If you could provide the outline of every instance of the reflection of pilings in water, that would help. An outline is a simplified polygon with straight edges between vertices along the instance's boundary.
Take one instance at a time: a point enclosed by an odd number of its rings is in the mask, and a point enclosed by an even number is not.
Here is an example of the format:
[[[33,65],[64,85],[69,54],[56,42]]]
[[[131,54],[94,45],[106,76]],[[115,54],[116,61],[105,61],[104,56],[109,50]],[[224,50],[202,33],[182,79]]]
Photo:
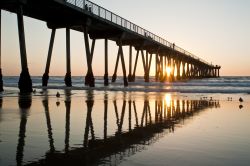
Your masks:
[[[157,123],[162,122],[163,118],[163,114],[162,116],[164,108],[163,105],[163,101],[155,101],[155,108],[156,106],[155,111],[155,122]]]
[[[49,141],[50,147],[50,152],[54,152],[55,151],[54,142],[52,130],[52,129],[50,116],[48,103],[48,99],[47,96],[45,100],[43,100],[43,104],[45,111],[46,120],[47,124],[47,128]]]
[[[147,107],[147,111],[149,115],[149,124],[152,124],[152,119],[150,107],[149,101],[146,103],[148,104]]]
[[[152,123],[152,118],[150,108],[149,101],[147,100],[145,100],[144,103],[143,111],[141,121],[141,126],[142,128],[145,121],[145,125],[153,124]]]
[[[131,115],[132,101],[130,100],[128,101],[129,107],[129,115],[128,119],[129,125],[129,131],[133,130],[131,128]]]
[[[4,98],[0,97],[0,109],[2,109],[3,99]]]
[[[88,92],[87,101],[86,99],[87,108],[87,112],[86,123],[85,127],[84,140],[83,146],[86,147],[88,147],[88,143],[89,143],[88,139],[89,129],[90,127],[91,132],[90,130],[91,134],[92,140],[95,140],[94,130],[92,121],[92,117],[91,115],[94,103],[93,96],[92,92],[90,92],[89,94]]]
[[[65,152],[67,153],[69,149],[69,145],[70,131],[70,113],[71,103],[70,99],[68,102],[66,99],[65,103],[66,111],[66,117],[65,132]]]
[[[89,145],[82,148],[77,148],[73,150],[70,150],[66,157],[62,153],[54,154],[57,156],[46,156],[46,159],[38,162],[42,163],[46,163],[48,165],[52,163],[61,163],[65,165],[81,163],[82,165],[87,164],[95,164],[92,162],[101,161],[105,161],[107,164],[107,160],[111,160],[115,162],[117,165],[124,157],[132,155],[146,148],[146,145],[150,145],[155,142],[168,133],[168,128],[170,132],[173,132],[175,124],[179,124],[184,118],[182,117],[188,118],[196,115],[203,110],[205,110],[218,104],[218,101],[209,102],[211,101],[200,101],[196,100],[190,101],[186,100],[183,102],[183,100],[179,100],[179,109],[177,100],[171,101],[169,105],[165,107],[162,106],[166,104],[161,100],[156,100],[155,104],[157,109],[155,111],[158,113],[155,113],[156,117],[162,117],[165,109],[167,108],[166,119],[163,116],[161,121],[159,120],[143,126],[144,127],[134,127],[131,131],[118,133],[119,135],[116,134],[106,138],[105,140],[99,139],[92,140],[88,143]],[[91,118],[91,112],[93,105],[93,101],[89,100],[87,101],[88,108],[88,114],[86,118],[87,119]],[[145,102],[144,110],[144,120],[146,115],[146,110],[148,102]],[[122,125],[123,119],[121,114],[121,121],[117,124]],[[182,102],[185,106],[181,106]],[[185,116],[183,116],[183,112],[185,112]]]
[[[186,116],[192,116],[194,112],[200,111],[206,108],[213,107],[217,107],[219,104],[219,102],[214,100],[215,101],[201,100],[191,100],[193,101],[185,100],[173,100],[169,103],[172,103],[168,106],[167,107],[166,103],[161,100],[156,100],[155,103],[155,123],[159,123],[163,122],[163,118],[164,120],[164,122],[172,120],[175,121],[181,118],[182,116],[183,120]],[[163,116],[164,113],[164,117]]]
[[[69,149],[69,145],[70,133],[70,117],[71,101],[71,91],[70,89],[66,89],[64,90],[65,94],[65,102],[64,100],[65,104],[66,112],[65,123],[66,121],[65,126],[65,141],[64,139],[65,145],[65,153],[67,153]]]
[[[135,101],[133,101],[134,114],[135,114],[136,127],[138,127],[139,126],[137,113]]]
[[[23,158],[23,154],[25,143],[25,134],[26,130],[27,116],[25,112],[22,112],[21,115],[21,120],[19,130],[19,136],[17,148],[16,159],[17,165],[22,165]]]
[[[3,101],[2,97],[0,97],[0,123],[2,120],[2,105]]]
[[[108,139],[107,138],[107,119],[108,105],[108,95],[109,94],[105,93],[104,100],[104,140]]]
[[[121,133],[122,132],[122,128],[124,120],[125,111],[126,107],[126,100],[124,100],[123,103],[122,107],[122,111],[120,121],[118,128],[118,133]]]
[[[118,127],[119,125],[119,117],[117,105],[116,100],[114,100],[113,103],[116,117],[116,123]]]
[[[22,165],[23,159],[23,155],[25,143],[25,136],[27,120],[28,112],[31,105],[31,96],[29,95],[25,96],[19,96],[19,102],[18,100],[19,105],[21,118],[19,130],[19,136],[17,148],[16,155],[16,161],[17,165]]]

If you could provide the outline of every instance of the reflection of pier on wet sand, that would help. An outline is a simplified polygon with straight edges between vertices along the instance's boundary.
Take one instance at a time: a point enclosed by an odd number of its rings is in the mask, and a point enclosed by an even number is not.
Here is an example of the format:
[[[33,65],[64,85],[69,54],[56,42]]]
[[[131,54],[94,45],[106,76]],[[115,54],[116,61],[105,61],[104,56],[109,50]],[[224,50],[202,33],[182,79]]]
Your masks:
[[[108,109],[108,94],[104,94],[104,121],[97,123],[103,124],[103,138],[101,139],[95,137],[94,122],[92,119],[92,111],[95,101],[91,90],[87,95],[86,106],[87,104],[87,109],[83,142],[82,147],[74,148],[69,148],[70,134],[70,113],[71,101],[70,97],[66,97],[65,102],[66,112],[65,135],[65,147],[64,151],[57,151],[54,146],[53,132],[52,128],[50,115],[48,102],[49,98],[44,96],[43,103],[45,112],[50,150],[48,150],[43,159],[29,163],[29,165],[69,165],[92,164],[101,162],[101,160],[105,160],[105,162],[117,163],[126,156],[130,156],[143,149],[148,145],[153,143],[168,132],[174,132],[175,128],[175,125],[204,110],[211,107],[219,107],[219,101],[199,100],[173,99],[167,97],[157,98],[154,103],[146,97],[144,101],[143,109],[141,112],[136,106],[136,102],[125,96],[119,100],[123,100],[122,105],[118,105],[118,100],[113,100],[112,107],[115,109]],[[22,165],[23,157],[23,151],[25,144],[25,133],[26,123],[20,122],[20,131],[17,150],[17,165]],[[108,135],[108,130],[107,126],[108,122],[108,111],[114,111],[114,117],[116,117],[116,121],[117,129],[114,135]],[[22,111],[22,122],[24,118],[27,123],[27,115],[25,116],[26,111],[23,112],[22,106],[20,103],[20,111]],[[128,130],[123,130],[125,123],[125,118],[128,118]],[[132,127],[132,119],[134,119],[135,123]],[[125,112],[127,113],[128,117],[125,117]],[[118,112],[120,108],[122,112]]]

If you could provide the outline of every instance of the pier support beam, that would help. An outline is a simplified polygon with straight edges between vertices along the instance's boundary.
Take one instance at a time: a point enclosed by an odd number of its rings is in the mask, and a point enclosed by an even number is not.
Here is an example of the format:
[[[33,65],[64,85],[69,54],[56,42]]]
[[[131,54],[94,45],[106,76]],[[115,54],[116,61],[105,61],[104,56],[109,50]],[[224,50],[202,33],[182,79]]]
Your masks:
[[[19,80],[18,85],[19,88],[21,93],[27,93],[32,92],[32,83],[29,72],[27,62],[26,46],[25,41],[24,25],[23,18],[23,10],[21,4],[18,8],[17,15],[18,26],[19,38],[20,49],[21,63],[22,69]]]
[[[84,32],[85,46],[87,61],[88,70],[87,74],[85,78],[85,85],[89,85],[91,87],[95,87],[95,81],[92,68],[92,64],[93,52],[95,43],[95,39],[93,39],[92,44],[92,48],[90,52],[89,40],[88,35],[88,31],[86,26],[84,26],[83,29]]]
[[[43,73],[42,82],[42,86],[47,86],[49,78],[49,71],[51,60],[52,53],[54,41],[56,30],[57,29],[52,29],[50,41],[47,60],[45,71],[44,75]]]
[[[146,68],[145,72],[144,77],[145,82],[149,82],[149,78],[148,67],[148,51],[146,51],[145,62],[145,70]]]
[[[190,80],[191,75],[190,72],[190,63],[187,63],[187,76]]]
[[[159,61],[160,67],[160,82],[164,82],[164,76],[163,69],[164,71],[163,67],[164,69],[163,55],[160,55],[160,63]]]
[[[133,74],[132,78],[133,76],[133,83],[135,80],[135,76],[137,65],[139,53],[139,50],[137,50],[135,62],[134,67]]]
[[[128,82],[133,82],[132,71],[132,47],[130,44],[129,49],[129,69]]]
[[[87,72],[87,73],[85,77],[85,85],[89,85],[89,79],[92,79],[93,78],[94,80],[93,71],[91,75],[91,73],[88,67]],[[90,62],[92,68],[93,54],[94,54],[95,42],[97,40],[93,39],[92,42],[90,53]]]
[[[105,42],[105,68],[104,81],[104,85],[107,86],[109,85],[108,70],[108,40],[106,37]]]
[[[66,66],[67,70],[66,68],[66,73],[64,81],[65,81],[65,85],[68,87],[71,87],[72,86],[71,75],[71,69],[70,54],[70,29],[68,28],[66,28]]]
[[[164,65],[163,69],[164,75],[164,81],[166,81],[168,76],[167,73],[167,57],[165,54],[164,59]]]
[[[182,78],[183,80],[186,79],[186,71],[185,70],[186,62],[182,61]]]
[[[1,47],[1,8],[0,10],[0,92],[1,92],[4,90],[3,87],[2,72],[1,61],[1,50],[2,52]]]
[[[150,57],[148,67],[148,77],[150,74],[151,65],[152,61],[152,56],[154,55],[150,54]]]
[[[117,72],[119,60],[121,57],[121,60],[122,68],[123,72],[124,86],[128,86],[128,82],[126,72],[126,68],[124,59],[124,55],[122,47],[122,44],[120,40],[119,39],[118,44],[119,47],[118,50],[117,58],[116,62],[115,69],[114,73],[112,77],[112,82],[115,82],[117,77]]]
[[[177,73],[177,80],[180,80],[180,68],[181,64],[180,60],[176,60],[175,63],[176,63]]]
[[[120,47],[118,50],[116,62],[115,67],[114,73],[112,77],[112,82],[115,82],[117,78],[117,71],[119,62],[120,54]]]
[[[123,72],[124,86],[128,86],[128,84],[126,72],[126,68],[124,59],[124,55],[122,47],[122,44],[120,40],[119,42],[119,46],[120,52],[121,56],[120,54],[121,58],[122,68]]]
[[[218,70],[217,73],[217,77],[220,77],[220,73],[219,70],[221,69],[216,69]]]
[[[145,59],[144,52],[142,49],[141,52],[142,60],[143,64],[144,74],[144,78],[145,82],[147,82],[146,79],[147,70],[146,65]]]
[[[147,51],[146,56],[146,63],[145,67],[146,67],[144,79],[145,79],[145,82],[149,82],[149,77],[151,65],[152,58],[152,54],[150,54],[150,58],[148,53]]]
[[[171,56],[169,55],[167,55],[167,67],[171,69],[172,69],[171,66]],[[167,78],[168,81],[171,81],[171,73],[172,75],[171,71],[167,74],[169,74]]]
[[[158,56],[158,52],[155,56],[155,80],[158,81],[159,79],[159,71],[158,73],[159,69],[159,64],[158,60],[159,62]]]

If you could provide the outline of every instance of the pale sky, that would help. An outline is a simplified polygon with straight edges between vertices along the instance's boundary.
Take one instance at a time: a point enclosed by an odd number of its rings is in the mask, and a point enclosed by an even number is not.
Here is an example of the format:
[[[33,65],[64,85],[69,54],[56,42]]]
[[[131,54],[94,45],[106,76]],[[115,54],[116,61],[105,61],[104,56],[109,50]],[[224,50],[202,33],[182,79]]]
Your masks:
[[[94,0],[95,3],[106,8],[140,26],[156,34],[194,54],[210,63],[216,64],[222,66],[221,75],[245,75],[250,76],[250,5],[250,0],[135,0]],[[29,69],[31,75],[42,75],[44,71],[47,55],[51,30],[47,28],[46,23],[40,21],[25,17],[25,31],[27,52]],[[17,25],[16,15],[2,10],[2,65],[3,75],[19,75],[21,66],[19,49]],[[84,38],[82,33],[71,31],[71,57],[72,75],[85,75],[87,70],[84,43]],[[59,29],[56,34],[50,70],[50,75],[65,75],[66,71],[66,66],[65,29]],[[93,63],[94,74],[100,76],[104,76],[104,40],[97,40]],[[114,42],[109,41],[109,75],[111,76],[113,73],[117,51],[118,48]],[[137,75],[143,75],[142,64],[140,58]],[[125,48],[125,54],[126,64],[128,67],[128,48]],[[150,75],[154,75],[154,60],[153,62]],[[122,74],[120,66],[118,74]]]

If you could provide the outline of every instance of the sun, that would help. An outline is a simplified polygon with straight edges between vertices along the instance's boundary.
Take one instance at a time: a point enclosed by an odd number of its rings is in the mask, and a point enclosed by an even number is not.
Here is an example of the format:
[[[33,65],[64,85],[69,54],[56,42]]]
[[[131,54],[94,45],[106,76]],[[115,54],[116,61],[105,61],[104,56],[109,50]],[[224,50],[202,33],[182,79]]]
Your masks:
[[[171,67],[166,67],[166,72],[167,76],[170,76],[171,72],[172,68],[171,70]]]

